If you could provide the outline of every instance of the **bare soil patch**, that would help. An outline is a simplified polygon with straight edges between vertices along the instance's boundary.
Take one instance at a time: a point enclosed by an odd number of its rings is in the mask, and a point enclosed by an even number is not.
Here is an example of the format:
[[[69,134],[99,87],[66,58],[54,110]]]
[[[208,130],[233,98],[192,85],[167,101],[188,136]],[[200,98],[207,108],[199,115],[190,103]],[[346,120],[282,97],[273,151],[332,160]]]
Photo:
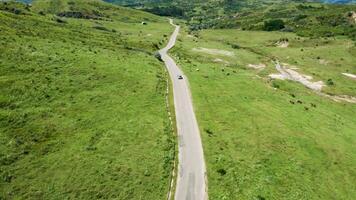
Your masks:
[[[322,59],[321,60],[320,58],[319,63],[323,65],[328,65],[329,63],[329,61]]]
[[[271,78],[285,80],[292,80],[298,82],[315,91],[321,91],[322,87],[326,85],[321,81],[313,82],[312,79],[314,79],[310,76],[302,74],[292,69],[287,68],[286,66],[281,66],[278,62],[276,65],[276,68],[279,72],[279,74],[273,74],[269,75]]]
[[[355,80],[356,80],[356,75],[348,73],[342,73],[343,75]]]
[[[266,65],[262,63],[258,64],[248,64],[248,67],[251,68],[258,70],[262,70],[262,69],[266,68]]]
[[[229,64],[229,62],[219,58],[217,58],[213,60],[213,62],[227,64]]]

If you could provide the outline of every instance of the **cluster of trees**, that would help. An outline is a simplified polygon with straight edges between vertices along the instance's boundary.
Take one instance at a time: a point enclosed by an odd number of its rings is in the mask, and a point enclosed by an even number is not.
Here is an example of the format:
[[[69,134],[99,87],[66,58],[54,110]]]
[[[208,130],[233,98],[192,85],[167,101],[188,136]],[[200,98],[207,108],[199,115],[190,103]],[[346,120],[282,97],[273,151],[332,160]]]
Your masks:
[[[283,20],[279,19],[272,19],[274,20],[265,21],[264,24],[263,30],[268,31],[275,31],[280,30],[285,28],[285,24]]]
[[[165,16],[169,16],[181,18],[185,16],[185,13],[183,9],[179,7],[175,6],[155,6],[157,7],[147,8],[142,9],[144,10],[153,13],[157,15]]]

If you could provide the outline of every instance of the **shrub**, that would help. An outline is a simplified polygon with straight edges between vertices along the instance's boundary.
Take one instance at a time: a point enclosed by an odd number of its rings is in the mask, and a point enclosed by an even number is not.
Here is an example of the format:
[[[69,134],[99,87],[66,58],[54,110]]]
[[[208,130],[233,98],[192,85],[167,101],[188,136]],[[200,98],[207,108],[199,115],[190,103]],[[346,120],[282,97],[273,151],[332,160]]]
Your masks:
[[[335,84],[334,83],[332,79],[328,79],[327,81],[327,85],[331,86]]]
[[[158,52],[156,52],[154,56],[155,56],[155,58],[162,62],[163,61],[161,57],[161,54]]]
[[[273,80],[272,85],[273,87],[278,89],[279,88],[280,88],[279,84],[274,81]]]
[[[92,28],[104,31],[106,31],[110,32],[111,31],[107,28],[102,26],[95,26]]]
[[[240,46],[237,44],[231,44],[231,47],[234,49],[240,49]]]
[[[258,195],[257,198],[259,200],[266,200],[266,198],[260,195]]]
[[[67,23],[64,19],[57,17],[55,19],[56,22],[61,23]]]
[[[264,24],[263,30],[268,31],[273,31],[280,30],[284,28],[285,28],[285,24],[283,20],[279,19],[274,19],[276,20],[265,21]]]
[[[226,174],[227,173],[225,169],[221,168],[222,169],[218,169],[217,172],[222,176]]]

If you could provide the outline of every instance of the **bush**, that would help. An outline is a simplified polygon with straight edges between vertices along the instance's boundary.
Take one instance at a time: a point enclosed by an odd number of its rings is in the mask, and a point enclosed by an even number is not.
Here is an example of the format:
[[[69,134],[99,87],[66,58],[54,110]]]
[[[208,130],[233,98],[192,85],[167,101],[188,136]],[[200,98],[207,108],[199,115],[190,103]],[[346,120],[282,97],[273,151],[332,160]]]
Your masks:
[[[263,30],[268,31],[273,31],[280,30],[284,28],[285,28],[285,24],[283,20],[279,19],[274,20],[266,21],[265,20]]]
[[[280,87],[278,83],[274,81],[272,83],[272,87],[275,88],[279,89]]]
[[[334,83],[332,79],[328,79],[327,81],[327,85],[331,86],[335,84]]]
[[[162,62],[163,62],[161,55],[159,52],[156,52],[154,56],[155,56],[155,58]]]
[[[231,44],[231,47],[234,49],[240,49],[240,46],[237,44]]]
[[[107,28],[102,26],[95,26],[92,28],[104,31],[106,31],[110,32],[111,31]]]
[[[226,170],[221,168],[222,169],[218,169],[217,172],[222,176],[226,174],[227,173]]]

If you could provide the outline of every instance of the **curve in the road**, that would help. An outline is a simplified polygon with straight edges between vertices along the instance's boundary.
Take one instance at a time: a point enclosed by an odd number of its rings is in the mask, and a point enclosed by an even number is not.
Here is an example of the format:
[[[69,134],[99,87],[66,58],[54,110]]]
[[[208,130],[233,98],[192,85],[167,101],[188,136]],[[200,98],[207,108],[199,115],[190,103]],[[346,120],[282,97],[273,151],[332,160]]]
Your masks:
[[[166,47],[159,51],[161,58],[164,62],[172,80],[173,88],[175,110],[178,134],[179,154],[179,159],[178,172],[175,196],[175,200],[208,200],[206,178],[206,170],[202,144],[198,125],[194,111],[188,80],[172,58],[168,55],[168,51],[175,45],[176,39],[179,33],[180,27],[172,23],[174,21],[170,19],[170,24],[176,27]],[[178,79],[178,76],[183,76],[183,79]]]

